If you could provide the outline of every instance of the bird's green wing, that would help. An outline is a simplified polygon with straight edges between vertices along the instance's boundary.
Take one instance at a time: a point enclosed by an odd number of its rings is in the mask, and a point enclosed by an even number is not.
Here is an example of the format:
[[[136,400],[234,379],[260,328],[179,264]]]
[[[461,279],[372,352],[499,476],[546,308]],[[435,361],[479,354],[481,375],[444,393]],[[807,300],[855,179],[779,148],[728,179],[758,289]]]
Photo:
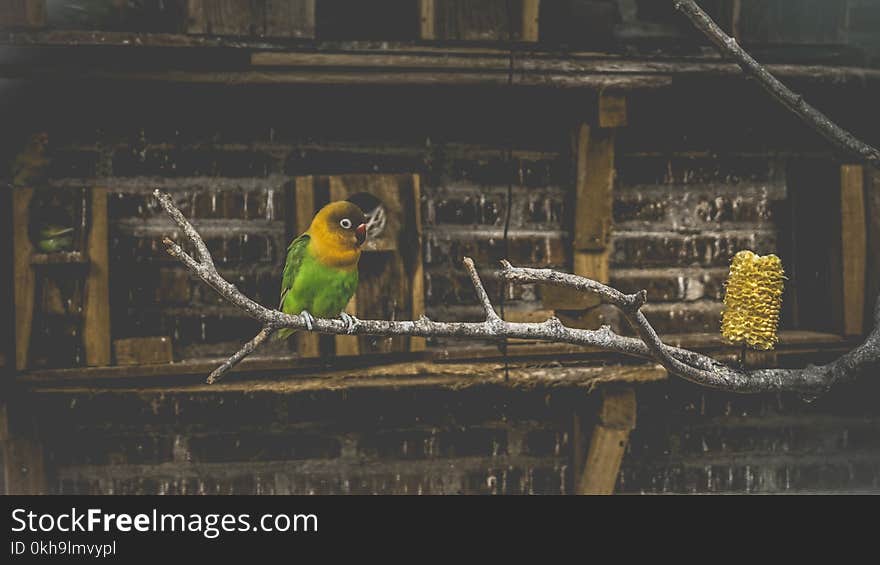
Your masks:
[[[293,240],[289,246],[283,272],[279,308],[282,308],[286,294],[290,290],[303,262],[310,239],[310,235],[302,234]]]

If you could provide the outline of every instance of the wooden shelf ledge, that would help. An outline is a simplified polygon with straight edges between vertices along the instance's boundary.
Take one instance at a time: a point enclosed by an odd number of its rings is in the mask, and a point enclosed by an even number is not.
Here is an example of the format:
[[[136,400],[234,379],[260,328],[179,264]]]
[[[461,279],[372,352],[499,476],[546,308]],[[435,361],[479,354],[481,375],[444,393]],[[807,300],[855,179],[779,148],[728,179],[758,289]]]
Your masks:
[[[157,389],[139,380],[135,386],[106,381],[88,382],[87,376],[99,372],[92,368],[79,370],[77,378],[64,380],[44,378],[49,371],[35,372],[20,379],[28,388],[43,393],[72,393],[110,391],[117,393],[128,393],[160,390],[164,393],[184,393],[201,392],[210,393],[267,391],[285,394],[326,390],[340,390],[370,388],[431,388],[453,390],[489,385],[522,390],[556,388],[575,388],[589,391],[600,385],[615,383],[645,383],[661,381],[667,378],[667,372],[659,365],[649,364],[597,366],[558,366],[515,364],[510,366],[507,380],[501,363],[438,363],[420,361],[320,372],[313,371],[292,375],[288,372],[273,378],[264,376],[246,379],[232,375],[225,381],[212,385],[203,383],[204,373],[199,373],[197,379],[180,377],[177,383],[166,383]],[[173,364],[162,366],[167,374],[174,373]]]
[[[90,387],[153,387],[171,390],[184,387],[188,390],[274,390],[283,391],[344,387],[442,386],[451,388],[496,382],[513,387],[540,386],[575,386],[588,388],[607,382],[649,382],[666,379],[666,371],[650,363],[625,364],[631,360],[603,351],[569,344],[537,343],[512,343],[508,348],[510,375],[508,384],[503,381],[503,364],[496,346],[391,354],[367,354],[332,359],[332,365],[319,358],[281,357],[250,357],[242,361],[225,382],[210,386],[202,384],[204,378],[225,359],[203,359],[166,364],[39,369],[20,372],[15,380],[24,387],[40,389]],[[807,355],[838,355],[852,348],[858,339],[831,334],[797,331],[780,333],[780,341],[773,359],[798,358]],[[690,348],[726,361],[739,355],[739,348],[723,343],[718,334],[681,334],[663,337],[666,343]]]
[[[486,85],[507,83],[510,61],[507,49],[413,43],[326,42],[316,41],[274,42],[230,38],[115,32],[11,32],[0,37],[0,44],[17,47],[0,60],[0,73],[20,74],[22,65],[28,68],[27,76],[51,78],[60,74],[67,80],[72,77],[170,82],[238,84],[337,84]],[[514,84],[550,87],[635,89],[668,86],[676,76],[742,76],[739,67],[716,56],[622,56],[617,54],[585,52],[563,53],[544,46],[518,45],[514,59]],[[800,79],[812,82],[860,85],[880,84],[880,69],[826,65],[770,64],[766,68],[782,79]],[[38,66],[27,53],[29,49],[40,51]],[[230,48],[235,48],[236,57],[229,57]],[[129,57],[130,64],[119,64]]]
[[[37,253],[31,255],[31,265],[88,265],[88,258],[81,251],[70,251],[68,252]]]

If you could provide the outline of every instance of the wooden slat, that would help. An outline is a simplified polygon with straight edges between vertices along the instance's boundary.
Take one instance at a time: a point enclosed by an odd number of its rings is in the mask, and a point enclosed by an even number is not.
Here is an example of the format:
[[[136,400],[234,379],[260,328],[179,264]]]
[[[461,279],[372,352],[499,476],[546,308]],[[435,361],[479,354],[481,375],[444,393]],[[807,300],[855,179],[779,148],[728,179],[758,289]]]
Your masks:
[[[424,285],[423,246],[421,212],[421,198],[420,175],[414,174],[412,179],[413,187],[413,196],[415,220],[415,228],[417,240],[416,245],[416,253],[414,270],[412,274],[412,319],[417,319],[425,314],[425,290]],[[421,337],[410,337],[409,351],[424,351],[426,347],[426,339]]]
[[[585,129],[590,141],[586,144],[586,151],[578,151],[578,164],[576,193],[577,197],[575,213],[575,249],[581,251],[602,251],[608,246],[612,223],[612,195],[614,176],[614,145],[615,137],[613,129],[591,128],[586,123],[580,127],[579,140],[584,134]]]
[[[0,441],[5,441],[10,439],[10,430],[9,415],[8,402],[4,400],[0,400]]]
[[[231,379],[210,385],[204,382],[205,371],[184,380],[176,374],[161,386],[153,385],[150,390],[169,393],[180,392],[195,394],[200,392],[219,393],[234,391],[293,393],[299,391],[329,391],[362,388],[413,388],[439,387],[452,390],[489,385],[534,391],[538,387],[558,388],[563,387],[578,388],[589,394],[597,386],[621,386],[664,381],[667,377],[664,368],[654,364],[589,366],[577,365],[537,367],[529,363],[514,363],[509,366],[509,379],[505,379],[504,365],[501,361],[474,363],[439,363],[427,362],[385,363],[373,364],[368,353],[364,357],[346,358],[344,363],[330,371],[317,371],[313,368],[289,374],[297,378],[280,378],[276,375],[265,378]],[[67,394],[81,392],[96,394],[105,390],[121,393],[132,390],[143,394],[145,384],[137,382],[120,383],[118,379],[108,377],[103,382],[71,379],[63,387],[56,383],[27,379],[23,380],[31,391],[38,391],[42,394]],[[81,368],[79,372],[108,372]],[[276,360],[272,363],[280,368],[284,364]],[[203,368],[209,372],[215,365]]]
[[[15,314],[16,368],[21,371],[27,367],[34,312],[35,290],[35,276],[31,263],[31,256],[33,252],[33,246],[29,236],[28,227],[30,203],[34,192],[33,188],[25,187],[15,187],[13,191],[13,254]]]
[[[0,28],[37,28],[45,26],[46,15],[45,0],[3,0],[0,4]]]
[[[573,259],[573,273],[602,282],[609,282],[609,239],[612,221],[612,199],[614,167],[614,130],[595,128],[585,123],[578,127],[575,138],[576,178],[575,207],[576,211]],[[586,310],[600,304],[596,296],[559,287],[542,286],[542,299],[545,307],[560,310]]]
[[[741,41],[741,33],[740,24],[742,9],[742,4],[741,0],[730,0],[731,2],[730,10],[731,14],[731,26],[730,33],[737,41]]]
[[[164,364],[173,362],[171,338],[166,336],[142,337],[118,339],[113,341],[116,361],[117,365],[135,365]]]
[[[43,449],[41,445],[29,439],[16,438],[7,440],[2,442],[3,454],[4,480],[7,495],[20,495],[47,494],[47,483],[44,465]]]
[[[521,41],[535,42],[539,40],[539,22],[540,0],[523,0],[522,15],[522,24]]]
[[[597,424],[594,429],[582,474],[577,489],[577,494],[613,494],[622,460],[631,430],[635,428],[636,420],[636,398],[634,388],[629,387],[619,390],[603,390],[603,401],[600,410]]]
[[[109,262],[108,239],[107,189],[103,187],[92,187],[90,191],[89,228],[87,248],[89,263],[85,287],[84,306],[83,340],[87,365],[92,366],[110,365],[111,356],[111,343],[109,305]]]
[[[260,22],[259,30],[255,30],[255,11],[250,2],[241,2],[237,0],[187,0],[187,33],[244,36],[252,35],[254,31],[262,31],[262,22]]]
[[[880,293],[880,171],[869,171],[867,176],[866,191],[867,230],[867,243],[866,286],[865,315],[867,319],[871,319],[874,306]]]
[[[627,102],[626,97],[623,93],[617,92],[603,92],[599,93],[598,108],[598,123],[601,128],[610,128],[623,127],[627,125]]]
[[[420,37],[425,40],[432,40],[436,39],[436,28],[435,24],[436,18],[435,0],[420,0],[419,8],[420,10]]]
[[[315,38],[315,0],[266,0],[264,14],[265,18],[264,35],[270,37]]]
[[[295,226],[297,235],[305,232],[308,228],[314,215],[316,206],[314,188],[314,176],[297,177],[295,181]],[[296,338],[297,351],[300,357],[318,357],[320,353],[320,335],[312,332],[297,332]]]
[[[843,284],[843,312],[844,334],[849,335],[860,335],[864,329],[866,256],[867,251],[866,232],[866,220],[864,194],[864,173],[862,165],[842,165],[841,170],[841,225]]]

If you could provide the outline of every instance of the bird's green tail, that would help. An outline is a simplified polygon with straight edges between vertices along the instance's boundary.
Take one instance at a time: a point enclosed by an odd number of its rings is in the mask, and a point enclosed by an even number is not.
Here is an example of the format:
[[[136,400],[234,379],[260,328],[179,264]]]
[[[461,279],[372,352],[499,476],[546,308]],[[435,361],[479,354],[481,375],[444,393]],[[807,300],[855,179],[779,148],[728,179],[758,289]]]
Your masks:
[[[274,336],[274,340],[285,340],[294,334],[297,330],[290,328],[282,328],[277,331]]]

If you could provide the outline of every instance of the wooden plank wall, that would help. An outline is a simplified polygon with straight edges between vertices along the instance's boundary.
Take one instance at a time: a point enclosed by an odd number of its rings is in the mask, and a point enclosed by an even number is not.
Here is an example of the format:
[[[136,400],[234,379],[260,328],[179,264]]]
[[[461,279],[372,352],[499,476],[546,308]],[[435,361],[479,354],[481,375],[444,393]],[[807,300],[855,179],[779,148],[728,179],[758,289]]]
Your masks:
[[[298,38],[311,38],[315,36],[315,0],[258,0],[243,2],[232,0],[187,0],[187,21],[186,32],[192,34],[201,34]]]
[[[861,335],[864,330],[866,267],[867,257],[865,193],[864,171],[862,165],[842,165],[841,170],[841,229],[843,293],[843,330],[846,335]]]
[[[87,247],[88,265],[88,273],[85,285],[83,337],[87,365],[92,366],[109,365],[111,360],[111,338],[109,296],[109,266],[107,189],[103,187],[93,187],[89,192],[89,230]]]
[[[478,3],[467,0],[420,0],[421,38],[429,40],[502,41],[511,39],[517,41],[537,41],[539,37],[539,22],[540,0],[485,0]]]
[[[45,0],[4,0],[0,5],[0,28],[35,28],[44,27],[46,20],[46,7]]]

